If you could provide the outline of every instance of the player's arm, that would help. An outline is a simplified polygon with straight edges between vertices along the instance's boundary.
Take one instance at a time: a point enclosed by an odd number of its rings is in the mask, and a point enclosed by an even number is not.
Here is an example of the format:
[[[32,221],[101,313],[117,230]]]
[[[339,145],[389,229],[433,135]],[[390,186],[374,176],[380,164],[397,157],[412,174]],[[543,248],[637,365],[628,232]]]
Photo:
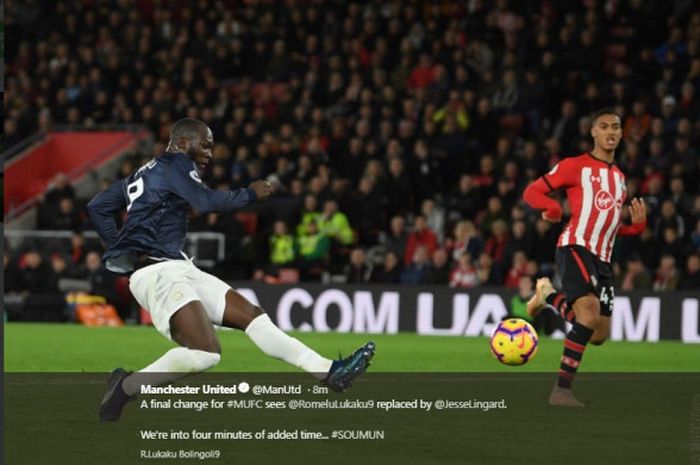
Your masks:
[[[115,219],[115,213],[119,212],[127,206],[127,202],[125,192],[125,180],[122,179],[112,184],[108,189],[101,192],[90,201],[87,206],[87,210],[93,226],[101,239],[107,248],[113,245],[118,240],[119,231]]]
[[[563,210],[558,201],[551,198],[549,194],[561,188],[569,185],[569,160],[562,160],[548,173],[542,176],[527,186],[523,194],[523,198],[528,205],[534,209],[543,211],[542,217],[546,220],[555,223],[560,221],[563,214]]]
[[[645,204],[643,198],[633,198],[630,207],[631,225],[621,225],[618,231],[618,235],[623,236],[639,235],[646,229],[647,223],[647,217]]]
[[[256,181],[247,188],[243,188],[232,191],[220,191],[209,188],[202,183],[192,163],[183,159],[178,159],[169,174],[169,184],[172,191],[184,199],[196,210],[200,213],[217,212],[230,212],[248,204],[259,198],[269,197],[271,191],[270,183],[263,181]]]

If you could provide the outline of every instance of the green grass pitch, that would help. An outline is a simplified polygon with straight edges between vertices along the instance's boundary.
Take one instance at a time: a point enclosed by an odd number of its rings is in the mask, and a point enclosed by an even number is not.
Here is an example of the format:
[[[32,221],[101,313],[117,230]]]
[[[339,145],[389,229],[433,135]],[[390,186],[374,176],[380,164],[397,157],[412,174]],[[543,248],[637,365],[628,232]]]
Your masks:
[[[106,372],[119,365],[129,369],[137,369],[152,362],[174,345],[151,327],[98,328],[64,324],[30,324],[8,323],[5,327],[4,367],[7,372]],[[379,372],[557,372],[562,349],[562,341],[541,337],[537,356],[523,367],[508,367],[500,364],[491,356],[486,338],[420,336],[412,334],[379,335],[298,332],[293,335],[328,358],[337,357],[339,351],[346,355],[370,338],[377,343],[377,353],[371,370]],[[667,341],[655,343],[609,342],[599,347],[591,346],[587,349],[581,371],[599,372],[700,372],[700,346]],[[299,371],[293,367],[263,355],[241,331],[218,331],[223,353],[222,362],[213,370],[223,372],[268,372]]]

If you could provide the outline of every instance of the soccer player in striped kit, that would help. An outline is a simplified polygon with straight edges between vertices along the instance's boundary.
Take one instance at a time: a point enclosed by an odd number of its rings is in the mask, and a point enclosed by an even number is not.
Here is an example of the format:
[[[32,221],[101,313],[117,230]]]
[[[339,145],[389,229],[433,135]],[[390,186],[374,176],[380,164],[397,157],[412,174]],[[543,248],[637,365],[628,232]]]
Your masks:
[[[594,113],[591,133],[594,140],[594,148],[591,152],[564,159],[526,188],[523,199],[532,207],[542,211],[542,218],[553,223],[561,222],[563,211],[558,202],[547,195],[555,190],[565,189],[571,212],[571,218],[559,237],[556,253],[556,262],[562,283],[562,292],[555,290],[548,278],[538,279],[536,293],[528,303],[528,312],[534,316],[547,306],[551,306],[565,319],[574,324],[566,337],[557,382],[548,401],[552,405],[584,407],[572,394],[572,383],[587,344],[601,345],[606,339],[609,332],[614,297],[612,268],[610,262],[616,235],[637,235],[646,229],[646,209],[642,198],[631,199],[630,207],[631,225],[621,225],[621,212],[626,199],[625,176],[614,163],[614,155],[622,136],[621,118],[612,109],[606,108]]]

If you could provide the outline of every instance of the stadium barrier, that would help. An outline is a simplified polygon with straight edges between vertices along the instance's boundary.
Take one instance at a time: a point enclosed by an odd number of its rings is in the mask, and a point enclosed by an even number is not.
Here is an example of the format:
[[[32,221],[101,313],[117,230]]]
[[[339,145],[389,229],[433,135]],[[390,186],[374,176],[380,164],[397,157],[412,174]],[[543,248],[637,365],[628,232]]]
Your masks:
[[[294,330],[324,332],[334,331],[344,332],[395,334],[402,331],[424,335],[463,336],[489,336],[497,323],[507,314],[513,292],[502,288],[483,288],[468,290],[433,287],[332,285],[328,286],[317,284],[271,285],[249,282],[232,282],[233,286],[250,300],[264,308],[283,330]],[[700,294],[688,292],[632,292],[615,296],[610,340],[640,341],[679,340],[685,343],[700,343]]]

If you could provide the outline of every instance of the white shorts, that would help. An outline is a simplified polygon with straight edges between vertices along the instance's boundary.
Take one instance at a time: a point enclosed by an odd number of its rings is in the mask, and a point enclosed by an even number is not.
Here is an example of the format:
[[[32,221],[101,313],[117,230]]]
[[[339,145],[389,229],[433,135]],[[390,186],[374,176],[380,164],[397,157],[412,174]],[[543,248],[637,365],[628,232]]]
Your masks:
[[[220,279],[199,269],[189,260],[168,260],[163,262],[147,266],[136,271],[130,277],[129,286],[132,293],[139,305],[149,312],[154,325],[159,332],[171,340],[170,319],[174,313],[188,303],[194,301],[200,301],[213,324],[221,325],[225,307],[225,295],[231,287]]]

